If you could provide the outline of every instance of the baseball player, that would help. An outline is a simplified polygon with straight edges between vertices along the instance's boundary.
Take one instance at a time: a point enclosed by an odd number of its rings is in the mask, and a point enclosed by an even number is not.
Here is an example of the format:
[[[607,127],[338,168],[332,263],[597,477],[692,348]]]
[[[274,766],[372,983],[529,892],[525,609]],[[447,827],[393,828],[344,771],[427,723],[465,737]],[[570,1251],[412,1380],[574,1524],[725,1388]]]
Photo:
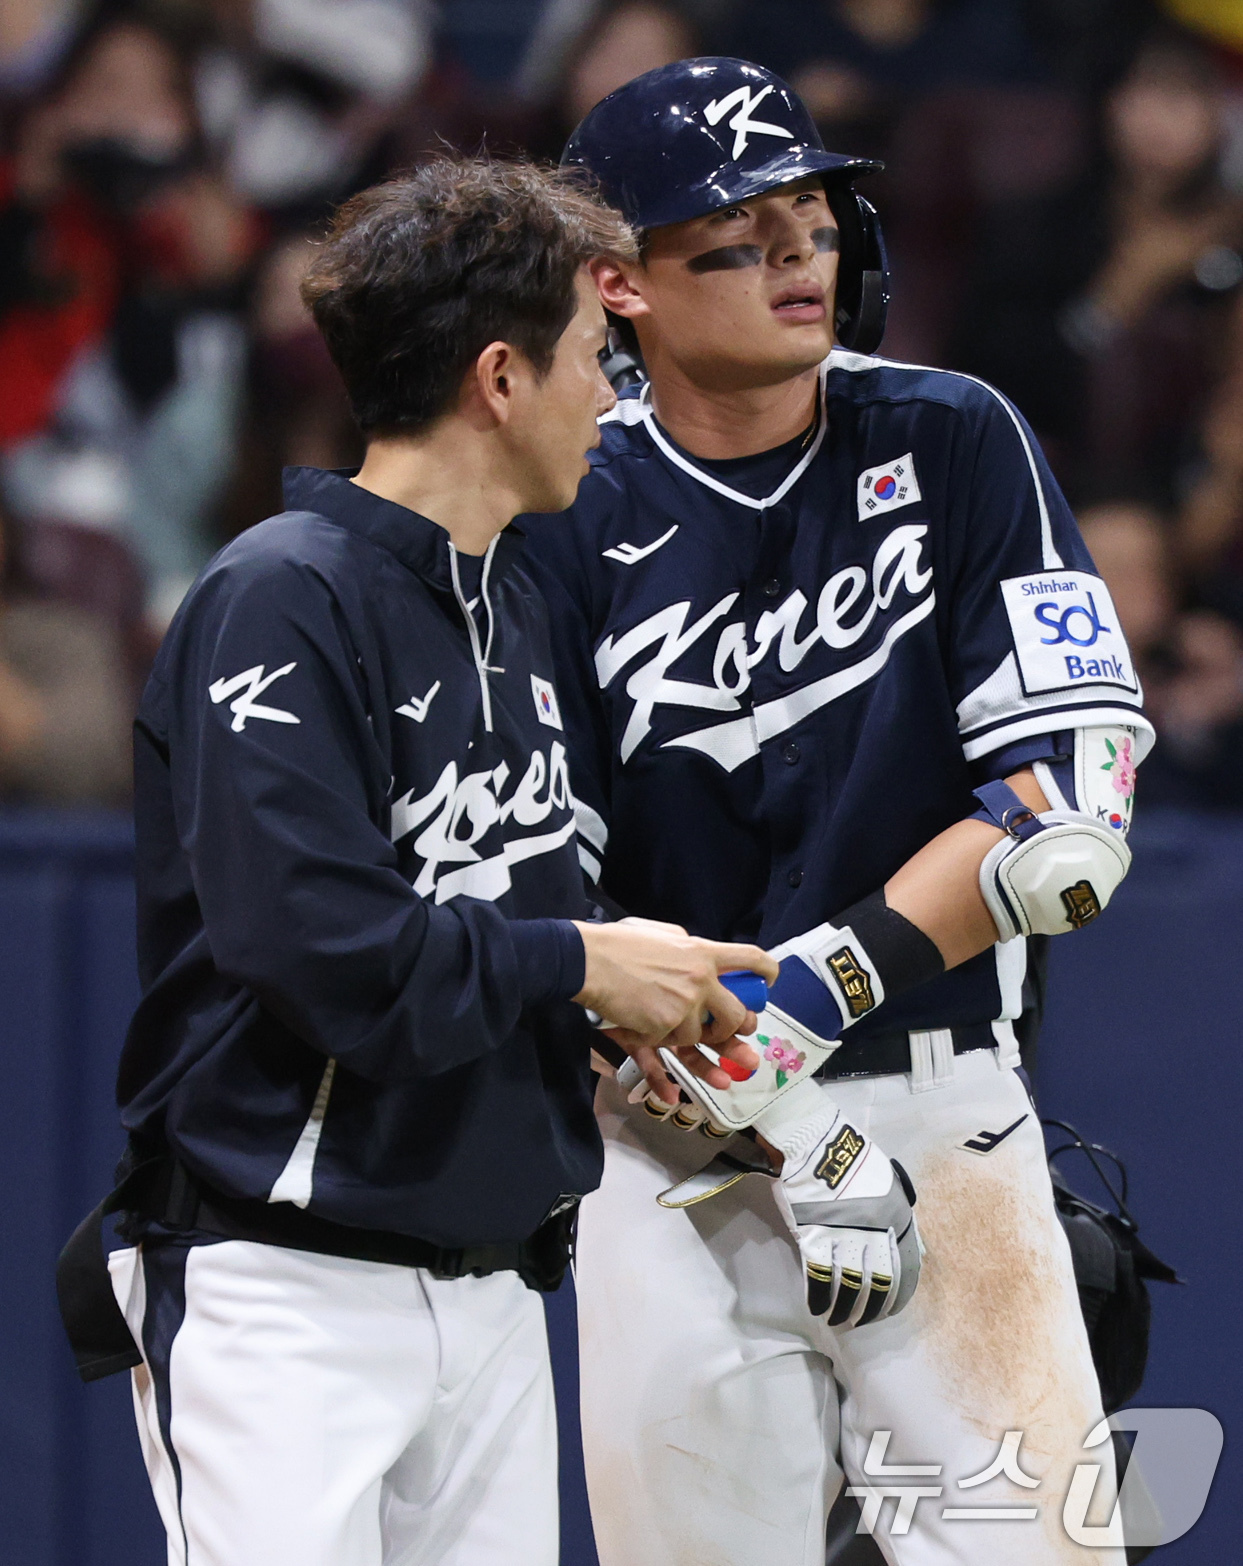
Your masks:
[[[584,1443],[602,1566],[687,1560],[721,1566],[812,1566],[823,1561],[826,1510],[846,1478],[887,1559],[908,1566],[1124,1560],[1119,1548],[1084,1550],[1062,1515],[1077,1463],[1110,1495],[1112,1460],[1082,1446],[1102,1413],[1067,1247],[1055,1215],[1040,1126],[1016,1066],[1028,936],[1071,933],[1098,915],[1126,871],[1135,768],[1152,738],[1115,612],[1028,427],[1004,397],[970,377],[872,358],[883,328],[888,279],[876,214],[853,186],[876,165],[825,152],[804,106],[774,75],[734,59],[686,60],[639,77],[596,106],[573,135],[564,161],[589,168],[641,236],[641,257],[596,265],[601,300],[644,360],[648,378],[603,418],[603,441],[566,526],[533,520],[527,547],[550,603],[584,867],[615,905],[719,938],[756,940],[783,962],[755,1039],[762,1066],[725,1092],[691,1077],[672,1054],[636,1093],[603,1079],[595,1102],[607,1146],[603,1185],[584,1205],[578,1251]]]
[[[554,1566],[558,1558],[555,1427],[543,1312],[534,1290],[555,1287],[566,1264],[569,1220],[602,1161],[590,1094],[588,1006],[641,1036],[692,1048],[708,1010],[731,1069],[757,1058],[728,1035],[755,1020],[717,981],[718,969],[777,965],[752,946],[719,946],[668,927],[591,923],[574,845],[574,819],[543,607],[503,530],[518,509],[561,509],[573,498],[611,394],[598,369],[605,322],[585,261],[634,249],[616,216],[560,178],[534,169],[442,160],[349,202],[311,269],[304,291],[341,371],[369,447],[357,477],[305,469],[287,474],[287,511],[234,540],[203,573],[170,627],[137,719],[136,784],[141,1000],[124,1050],[118,1090],[134,1168],[106,1207],[124,1210],[130,1246],[110,1258],[117,1307],[90,1315],[90,1249],[102,1272],[97,1212],[68,1247],[60,1281],[87,1375],[132,1365],[139,1429],[173,1564],[188,1566]],[[728,1087],[726,1071],[696,1054],[709,1080]]]

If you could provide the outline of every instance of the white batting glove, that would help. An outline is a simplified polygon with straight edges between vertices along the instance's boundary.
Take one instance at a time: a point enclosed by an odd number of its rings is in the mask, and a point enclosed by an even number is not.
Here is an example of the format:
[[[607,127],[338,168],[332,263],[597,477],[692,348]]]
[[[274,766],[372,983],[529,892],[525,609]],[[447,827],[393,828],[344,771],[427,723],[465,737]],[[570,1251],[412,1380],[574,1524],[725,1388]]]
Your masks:
[[[851,1124],[820,1084],[808,1083],[822,1104],[809,1114],[810,1096],[802,1086],[757,1120],[755,1129],[784,1155],[777,1200],[787,1211],[805,1265],[809,1310],[835,1328],[863,1325],[900,1311],[914,1294],[920,1272],[922,1249],[914,1211],[915,1191],[905,1171],[870,1138]]]
[[[690,1100],[705,1107],[712,1123],[725,1132],[760,1124],[760,1117],[781,1099],[793,1093],[825,1063],[837,1047],[841,1033],[884,1001],[884,987],[875,966],[850,928],[824,923],[772,950],[781,965],[778,979],[768,989],[766,1006],[759,1012],[756,1033],[745,1038],[761,1056],[758,1069],[751,1075],[737,1071],[732,1062],[721,1059],[720,1066],[735,1082],[726,1090],[713,1088],[689,1070],[670,1049],[660,1049],[661,1063]],[[648,1111],[658,1115],[662,1108],[659,1099]]]
[[[922,1249],[914,1214],[915,1193],[905,1172],[845,1118],[825,1087],[812,1075],[832,1054],[841,1031],[884,1000],[883,986],[864,948],[850,929],[824,924],[774,951],[782,966],[750,1039],[761,1059],[757,1071],[739,1075],[727,1091],[710,1087],[667,1049],[660,1050],[662,1062],[688,1102],[674,1108],[650,1095],[646,1111],[679,1126],[724,1135],[751,1127],[783,1157],[777,1196],[796,1239],[804,1262],[809,1310],[836,1328],[864,1325],[903,1308],[918,1284]],[[728,1152],[657,1199],[666,1207],[685,1208],[712,1197],[756,1169]],[[721,1061],[722,1068],[733,1077],[732,1062]]]
[[[757,1132],[785,1158],[775,1192],[797,1241],[805,1266],[808,1309],[836,1329],[864,1325],[902,1310],[918,1284],[922,1252],[914,1211],[915,1193],[903,1169],[846,1119],[822,1085],[806,1080],[787,1093],[755,1122]],[[760,1167],[725,1154],[657,1198],[663,1207],[682,1209],[713,1197]]]

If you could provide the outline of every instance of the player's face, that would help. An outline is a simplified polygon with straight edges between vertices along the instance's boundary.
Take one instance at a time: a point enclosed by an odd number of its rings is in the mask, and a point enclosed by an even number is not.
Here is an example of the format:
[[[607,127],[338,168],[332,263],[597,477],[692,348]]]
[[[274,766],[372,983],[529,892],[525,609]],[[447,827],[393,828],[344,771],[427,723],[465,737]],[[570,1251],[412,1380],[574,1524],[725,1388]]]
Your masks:
[[[588,471],[587,453],[600,443],[597,418],[615,404],[616,398],[600,368],[600,357],[606,345],[606,321],[592,277],[584,266],[576,279],[577,312],[558,341],[552,366],[542,379],[532,378],[511,431],[526,511],[557,512],[572,504],[581,481]]]
[[[649,369],[657,380],[663,364],[673,364],[697,384],[727,389],[773,384],[811,369],[823,359],[833,345],[834,296],[838,263],[838,232],[820,179],[813,176],[696,220],[653,230],[643,265],[597,268],[597,280],[607,307],[634,321]]]

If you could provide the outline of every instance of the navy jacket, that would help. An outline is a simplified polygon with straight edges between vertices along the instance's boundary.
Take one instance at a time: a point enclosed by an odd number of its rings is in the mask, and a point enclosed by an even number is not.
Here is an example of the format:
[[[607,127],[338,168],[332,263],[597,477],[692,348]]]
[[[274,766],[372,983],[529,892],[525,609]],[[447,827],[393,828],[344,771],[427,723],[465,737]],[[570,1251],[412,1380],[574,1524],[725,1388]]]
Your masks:
[[[514,562],[522,541],[503,533],[480,565],[455,554],[442,528],[331,473],[302,469],[287,474],[287,511],[238,537],[203,572],[172,623],[143,699],[135,732],[141,1000],[124,1049],[117,1095],[138,1152],[171,1150],[199,1177],[228,1194],[291,1202],[327,1219],[458,1247],[527,1237],[561,1195],[593,1189],[603,1160],[591,1108],[588,1022],[570,998],[583,985],[583,942],[568,920],[590,916],[573,840],[574,814],[542,600]]]
[[[820,419],[800,449],[706,464],[686,454],[660,428],[644,395],[623,399],[603,421],[602,441],[570,517],[524,519],[530,563],[550,605],[579,814],[582,862],[606,894],[633,913],[682,923],[696,934],[775,945],[832,918],[879,887],[923,845],[976,808],[972,787],[1062,749],[1064,731],[1106,723],[1135,727],[1138,755],[1151,741],[1133,668],[1111,601],[1029,429],[1001,395],[970,377],[836,351],[823,365]],[[852,1036],[879,1030],[985,1023],[1019,1016],[1026,952],[1019,938],[881,1006]]]

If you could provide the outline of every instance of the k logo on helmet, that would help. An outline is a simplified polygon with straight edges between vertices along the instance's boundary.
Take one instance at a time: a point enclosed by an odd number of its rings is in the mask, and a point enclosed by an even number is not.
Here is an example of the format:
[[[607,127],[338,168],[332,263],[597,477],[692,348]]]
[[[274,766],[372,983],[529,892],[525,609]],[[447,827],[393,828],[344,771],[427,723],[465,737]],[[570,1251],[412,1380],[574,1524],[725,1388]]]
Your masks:
[[[764,98],[774,91],[773,84],[768,84],[756,94],[751,86],[745,85],[708,104],[704,111],[705,119],[715,128],[736,105],[737,112],[727,125],[736,133],[731,156],[736,161],[746,149],[750,134],[759,134],[794,140],[794,133],[789,129],[750,118]]]

